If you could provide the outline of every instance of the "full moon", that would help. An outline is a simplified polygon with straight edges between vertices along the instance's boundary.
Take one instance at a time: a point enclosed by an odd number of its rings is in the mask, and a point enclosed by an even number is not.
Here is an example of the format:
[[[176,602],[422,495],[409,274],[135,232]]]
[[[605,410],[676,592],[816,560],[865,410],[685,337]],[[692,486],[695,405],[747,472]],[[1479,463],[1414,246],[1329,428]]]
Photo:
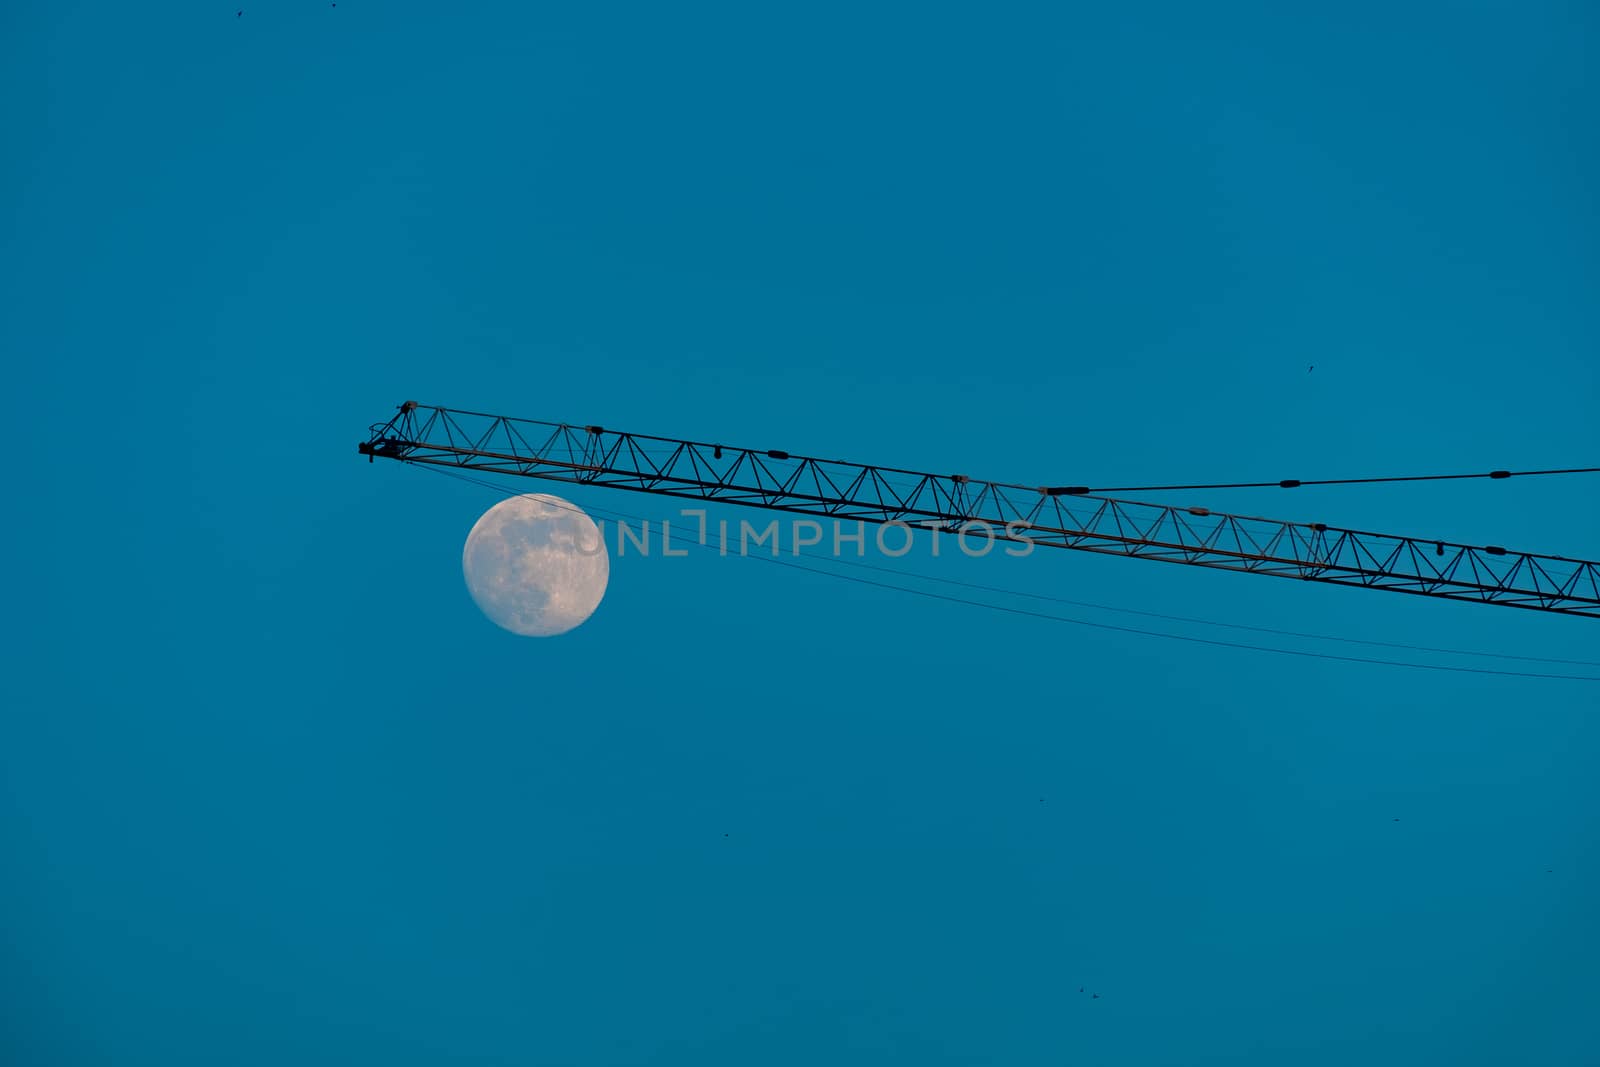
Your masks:
[[[590,617],[605,594],[609,575],[609,559],[600,530],[586,514],[568,501],[549,494],[528,494],[502,500],[483,514],[470,531],[463,550],[463,571],[470,596],[489,619],[506,630],[525,636],[552,636],[572,630]]]

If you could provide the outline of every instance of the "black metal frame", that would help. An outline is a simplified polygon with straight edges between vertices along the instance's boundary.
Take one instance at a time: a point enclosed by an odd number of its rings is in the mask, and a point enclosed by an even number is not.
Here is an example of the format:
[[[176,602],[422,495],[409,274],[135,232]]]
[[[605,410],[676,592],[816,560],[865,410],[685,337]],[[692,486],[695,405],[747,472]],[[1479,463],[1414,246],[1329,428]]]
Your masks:
[[[801,456],[774,449],[759,450],[426,406],[408,400],[388,422],[376,424],[358,450],[366,456],[749,506],[813,516],[877,523],[902,522],[954,533],[975,522],[986,523],[997,539],[1306,580],[1600,618],[1600,562],[1368,532],[1095,496],[1080,486],[1033,487]]]

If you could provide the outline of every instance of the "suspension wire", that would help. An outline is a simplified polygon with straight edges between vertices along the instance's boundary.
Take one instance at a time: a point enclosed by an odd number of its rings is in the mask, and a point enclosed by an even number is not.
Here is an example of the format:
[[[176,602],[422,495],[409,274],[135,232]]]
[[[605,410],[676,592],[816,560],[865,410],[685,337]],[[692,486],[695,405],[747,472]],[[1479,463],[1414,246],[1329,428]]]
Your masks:
[[[1504,470],[1451,474],[1321,479],[1284,479],[1270,481],[1124,486],[1070,486],[1062,496],[1097,495],[1113,493],[1259,488],[1295,488],[1317,485],[1371,484],[1480,479],[1501,480],[1517,477],[1529,477],[1600,473],[1600,467],[1586,467],[1515,471]],[[684,444],[648,445],[633,442],[629,446],[631,452],[654,457],[675,455],[683,449]],[[914,485],[921,477],[912,473],[878,468],[879,476],[887,484],[899,487]],[[715,446],[720,456],[723,446]],[[828,463],[841,461],[822,460]]]
[[[1090,488],[1084,487],[1078,495],[1111,493],[1254,488],[1283,488],[1287,489],[1316,485],[1365,484],[1474,479],[1502,480],[1513,477],[1523,477],[1599,473],[1600,467],[1573,468],[1524,471],[1495,470],[1490,472],[1434,475],[1323,479],[1285,479],[1273,481],[1175,485],[1115,486]]]
[[[1210,639],[1073,618],[950,595],[834,572],[775,557],[742,555],[737,558],[752,559],[872,587],[888,589],[926,598],[1077,626],[1206,645],[1324,660],[1471,674],[1594,682],[1600,682],[1599,676],[1514,671],[1358,657]],[[435,464],[419,464],[407,460],[407,466],[418,466],[504,495],[510,491],[505,486],[460,473]],[[591,511],[609,517],[648,522],[644,517],[595,507]],[[682,533],[673,537],[678,542],[716,551],[716,546]],[[1260,628],[1268,632],[1326,640],[1357,640]],[[1475,652],[1468,650],[1428,649],[1460,655],[1500,657],[1504,654]],[[550,505],[585,516],[586,510],[559,504]],[[1027,596],[996,587],[974,586],[989,591]],[[1589,661],[1551,660],[1555,662],[1594,665]],[[1196,619],[1188,620],[1208,625],[1227,625]],[[913,574],[909,577],[930,577]]]
[[[998,594],[1130,615],[1252,632],[1331,642],[1453,655],[1590,667],[1600,667],[1600,661],[1513,654],[1357,638],[1230,622],[1111,605],[967,581],[855,560],[804,553],[806,557],[817,561]],[[416,464],[500,492],[512,491],[507,487],[490,481],[452,472],[436,465]],[[598,508],[591,508],[597,514],[643,522],[648,520],[641,516]]]
[[[1580,666],[1600,667],[1600,661],[1502,653],[1357,638],[1238,623],[1110,605],[966,581],[869,563],[861,560],[835,559],[807,554],[809,558],[932,582],[1012,596],[1143,617],[1237,630],[1348,644],[1465,656]]]

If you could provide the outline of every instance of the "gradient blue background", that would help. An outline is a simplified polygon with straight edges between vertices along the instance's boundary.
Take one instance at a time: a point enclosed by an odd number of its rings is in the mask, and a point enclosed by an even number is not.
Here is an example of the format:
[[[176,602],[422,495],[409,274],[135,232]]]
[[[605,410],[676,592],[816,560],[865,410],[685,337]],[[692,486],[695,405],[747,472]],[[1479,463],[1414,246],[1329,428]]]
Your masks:
[[[1294,659],[1090,630],[939,603],[735,559],[614,559],[610,594],[587,626],[546,642],[501,633],[476,612],[461,582],[460,544],[491,494],[354,452],[367,427],[404,399],[1034,483],[1303,478],[1596,464],[1597,16],[1587,4],[1062,7],[267,3],[6,4],[0,16],[4,308],[10,568],[0,747],[0,1059],[27,1065],[401,1064],[1591,1064],[1600,1045],[1598,686]],[[1061,552],[972,561],[907,558],[907,570],[1211,619],[1518,654],[1599,659],[1596,622]],[[1181,503],[1595,558],[1599,511],[1593,478],[1183,495]],[[567,491],[578,505],[670,517],[670,502],[603,491]]]

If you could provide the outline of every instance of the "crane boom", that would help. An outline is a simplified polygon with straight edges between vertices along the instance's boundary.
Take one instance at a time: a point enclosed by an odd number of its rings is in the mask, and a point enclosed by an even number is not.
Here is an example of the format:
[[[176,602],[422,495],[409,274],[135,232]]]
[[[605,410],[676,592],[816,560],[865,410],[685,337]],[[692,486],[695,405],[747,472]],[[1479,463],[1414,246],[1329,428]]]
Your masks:
[[[1026,486],[794,455],[779,449],[760,450],[427,406],[408,400],[389,421],[372,425],[359,453],[408,462],[598,486],[852,521],[921,525],[952,534],[982,522],[1000,539],[1212,568],[1600,618],[1600,563],[1479,546],[1221,513],[1206,509],[1106,498],[1072,486]]]

